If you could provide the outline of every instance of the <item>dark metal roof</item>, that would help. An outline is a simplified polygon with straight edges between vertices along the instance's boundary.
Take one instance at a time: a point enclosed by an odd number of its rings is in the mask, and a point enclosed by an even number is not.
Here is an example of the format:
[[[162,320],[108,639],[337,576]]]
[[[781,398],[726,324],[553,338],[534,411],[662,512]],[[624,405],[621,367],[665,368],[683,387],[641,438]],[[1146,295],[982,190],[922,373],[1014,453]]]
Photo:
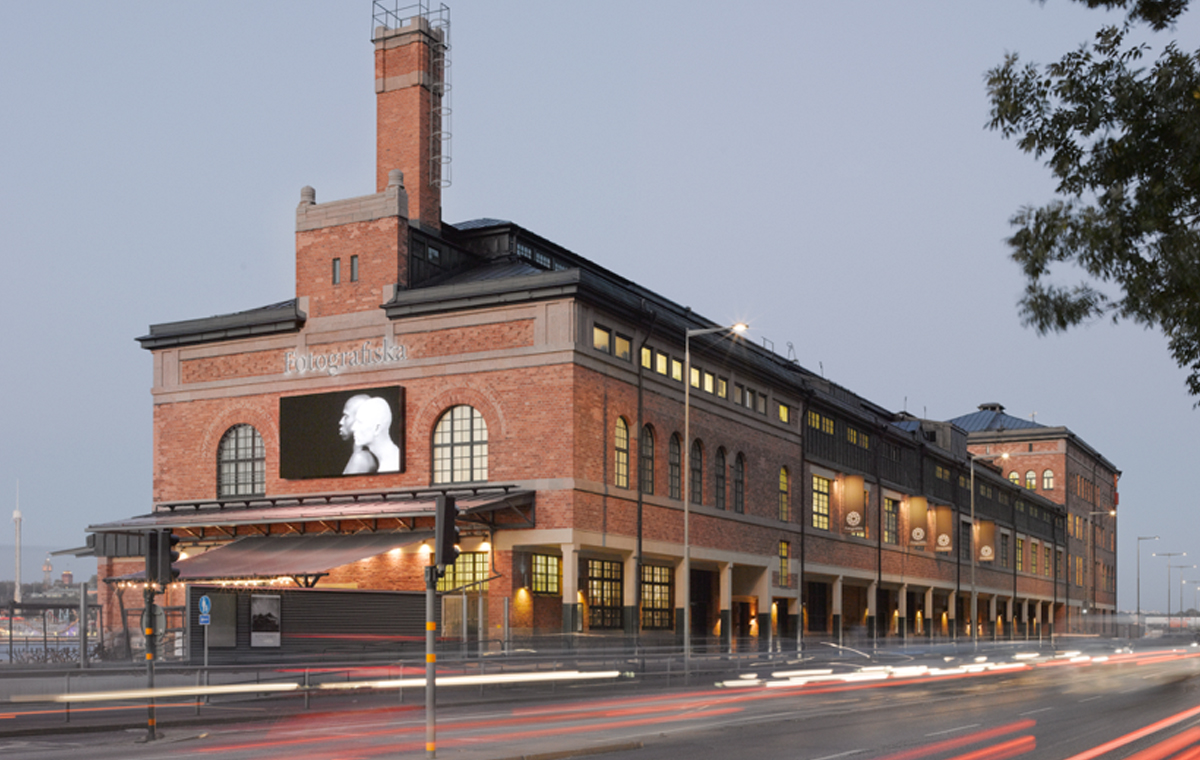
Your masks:
[[[993,431],[1044,428],[1045,426],[1030,420],[1014,417],[998,410],[992,409],[982,409],[973,413],[948,420],[968,432]]]
[[[298,302],[295,298],[242,312],[204,318],[152,325],[149,334],[135,339],[146,349],[162,348],[296,331],[303,326],[306,316],[298,307]]]
[[[510,221],[491,218],[479,218],[449,225],[447,225],[456,230],[463,231],[479,229],[507,225],[512,223]]]
[[[436,499],[431,496],[427,498],[276,505],[253,504],[241,506],[223,506],[215,504],[198,504],[194,507],[180,506],[114,522],[89,526],[87,531],[91,533],[117,533],[146,531],[157,528],[186,529],[216,526],[258,525],[340,520],[373,520],[389,518],[409,518],[435,515]],[[519,490],[501,494],[496,493],[456,497],[458,509],[464,516],[510,506],[526,506],[533,502],[534,491]]]

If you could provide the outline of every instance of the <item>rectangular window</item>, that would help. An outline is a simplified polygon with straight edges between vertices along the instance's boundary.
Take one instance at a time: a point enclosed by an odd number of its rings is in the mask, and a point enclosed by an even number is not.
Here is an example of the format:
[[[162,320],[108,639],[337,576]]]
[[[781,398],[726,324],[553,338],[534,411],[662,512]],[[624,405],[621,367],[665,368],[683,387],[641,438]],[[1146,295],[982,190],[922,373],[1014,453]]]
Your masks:
[[[1019,573],[1024,571],[1024,539],[1018,537],[1016,540],[1016,569]]]
[[[699,389],[701,386],[701,370],[695,367],[691,367],[689,372],[690,376],[689,380],[691,387]]]
[[[428,246],[426,252],[426,257],[429,262],[433,264],[440,264],[440,250],[437,248],[432,246]]]
[[[893,544],[898,544],[899,526],[899,500],[884,497],[884,522],[882,539],[884,543]]]
[[[813,475],[812,520],[812,527],[823,530],[829,530],[830,524],[830,492],[831,480],[817,475]]]
[[[359,280],[359,259],[358,255],[352,255],[350,259],[350,282],[356,282]]]
[[[561,558],[553,555],[532,554],[531,559],[531,568],[530,589],[532,593],[559,596],[561,592]]]
[[[668,630],[673,628],[674,608],[672,596],[672,568],[644,564],[641,569],[642,629]]]
[[[674,381],[683,381],[683,363],[677,359],[672,359],[671,364],[671,376]]]
[[[647,347],[642,347],[641,352],[641,364],[643,368],[652,369],[653,351]]]
[[[705,371],[703,381],[703,390],[708,393],[714,393],[715,385],[715,377],[710,373]]]
[[[631,339],[627,336],[619,334],[614,334],[614,355],[619,359],[626,361],[631,361]]]
[[[656,361],[655,370],[658,374],[667,375],[669,368],[669,356],[660,352],[656,352]]]
[[[717,377],[716,395],[720,398],[724,399],[728,398],[728,382],[726,378]]]
[[[612,335],[610,329],[597,325],[593,326],[593,348],[607,354],[612,354]]]
[[[971,558],[972,544],[972,527],[970,523],[965,521],[960,522],[959,555],[961,561],[970,562]]]
[[[757,395],[755,409],[759,414],[766,415],[767,413],[767,398],[765,393],[761,393]]]
[[[1030,563],[1030,572],[1036,576],[1038,573],[1039,546],[1036,542],[1031,542]]]
[[[786,541],[779,541],[779,578],[778,585],[781,587],[790,587],[790,543]]]
[[[1051,566],[1052,556],[1050,547],[1044,547],[1044,556],[1043,575],[1048,577],[1051,573]]]
[[[447,568],[444,577],[438,580],[437,590],[444,592],[449,592],[462,588],[466,591],[474,593],[487,591],[490,572],[487,552],[464,552],[458,556],[454,564]]]
[[[787,405],[780,403],[777,408],[778,417],[780,421],[786,424],[790,419],[790,409]]]
[[[340,284],[341,278],[341,263],[340,258],[335,257],[332,261],[332,272],[331,277],[333,286]]]
[[[1059,548],[1056,552],[1056,568],[1055,576],[1056,580],[1061,580],[1065,571],[1064,569],[1063,556],[1063,551]]]
[[[622,628],[623,586],[623,565],[616,561],[599,560],[587,559],[588,617],[589,629],[618,629]]]
[[[745,393],[745,388],[739,384],[735,384],[734,391],[733,402],[738,405],[744,405]]]
[[[999,548],[998,546],[999,562],[1000,566],[1005,567],[1009,567],[1009,544],[1010,538],[1008,534],[1001,533],[999,537]]]

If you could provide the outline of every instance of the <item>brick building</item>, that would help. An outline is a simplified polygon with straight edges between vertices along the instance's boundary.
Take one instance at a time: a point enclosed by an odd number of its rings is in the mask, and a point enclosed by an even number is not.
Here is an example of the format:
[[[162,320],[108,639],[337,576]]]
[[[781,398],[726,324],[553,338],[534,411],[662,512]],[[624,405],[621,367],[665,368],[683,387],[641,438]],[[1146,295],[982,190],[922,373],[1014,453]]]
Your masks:
[[[138,341],[153,354],[154,453],[151,513],[91,528],[101,579],[131,578],[142,568],[135,533],[166,527],[183,539],[182,583],[226,583],[390,590],[421,589],[437,493],[455,494],[461,511],[462,554],[441,586],[478,604],[465,605],[480,636],[629,636],[679,641],[688,617],[694,639],[711,647],[760,646],[775,637],[957,637],[974,632],[985,637],[1038,637],[1086,599],[1071,589],[1064,570],[1084,546],[1068,517],[1083,512],[1061,489],[1079,468],[1061,469],[1060,491],[1028,489],[976,452],[976,440],[960,425],[895,414],[512,222],[484,219],[451,225],[441,220],[438,148],[442,66],[448,28],[435,16],[420,16],[376,30],[377,175],[374,195],[318,203],[313,188],[303,188],[296,214],[296,290],[294,299],[234,314],[154,326]],[[107,626],[119,626],[116,582],[103,585]],[[1109,577],[1087,604],[1112,605]],[[168,592],[172,604],[182,601],[182,584]],[[1115,570],[1111,552],[1097,554]]]

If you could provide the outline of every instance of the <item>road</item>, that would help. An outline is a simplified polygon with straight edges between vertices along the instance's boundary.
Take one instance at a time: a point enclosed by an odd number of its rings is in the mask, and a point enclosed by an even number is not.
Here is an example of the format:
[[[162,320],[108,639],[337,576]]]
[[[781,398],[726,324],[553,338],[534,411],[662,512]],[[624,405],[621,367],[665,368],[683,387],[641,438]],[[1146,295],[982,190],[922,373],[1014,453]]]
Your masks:
[[[1099,658],[1060,656],[1052,659],[952,668],[922,667],[861,670],[854,674],[807,671],[795,673],[743,673],[741,678],[704,688],[629,691],[595,696],[595,689],[584,686],[560,690],[554,701],[438,707],[437,758],[465,760],[492,760],[567,751],[579,755],[603,751],[609,760],[784,758],[791,760],[1002,760],[1009,758],[1184,760],[1200,756],[1200,650],[1193,648],[1169,653],[1120,654]],[[170,758],[285,758],[294,759],[425,757],[425,716],[422,708],[364,698],[361,709],[316,713],[293,711],[274,720],[168,728],[157,742],[136,744],[143,731],[38,736],[0,740],[0,758]]]

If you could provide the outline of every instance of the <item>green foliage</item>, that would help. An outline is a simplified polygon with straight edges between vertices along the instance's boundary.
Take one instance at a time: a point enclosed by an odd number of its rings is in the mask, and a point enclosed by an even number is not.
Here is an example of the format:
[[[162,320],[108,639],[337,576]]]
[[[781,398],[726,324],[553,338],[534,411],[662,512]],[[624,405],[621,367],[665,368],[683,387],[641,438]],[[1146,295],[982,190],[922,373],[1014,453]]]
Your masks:
[[[1045,67],[1021,63],[1014,53],[986,75],[991,107],[989,127],[1044,161],[1057,181],[1057,197],[1042,207],[1023,207],[1009,220],[1016,230],[1008,242],[1028,281],[1020,306],[1023,321],[1043,333],[1060,330],[1100,317],[1129,320],[1164,331],[1174,360],[1189,371],[1189,393],[1200,396],[1200,164],[1200,53],[1183,51],[1171,41],[1149,66],[1143,63],[1151,48],[1129,43],[1130,32],[1142,22],[1157,30],[1167,29],[1186,8],[1189,0],[1077,0],[1091,7],[1126,8],[1125,24],[1100,28],[1092,45],[1085,45]],[[1073,265],[1086,274],[1082,282],[1069,287],[1047,281],[1055,264]]]

